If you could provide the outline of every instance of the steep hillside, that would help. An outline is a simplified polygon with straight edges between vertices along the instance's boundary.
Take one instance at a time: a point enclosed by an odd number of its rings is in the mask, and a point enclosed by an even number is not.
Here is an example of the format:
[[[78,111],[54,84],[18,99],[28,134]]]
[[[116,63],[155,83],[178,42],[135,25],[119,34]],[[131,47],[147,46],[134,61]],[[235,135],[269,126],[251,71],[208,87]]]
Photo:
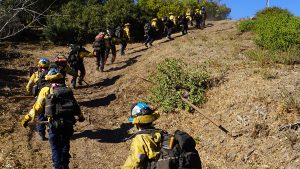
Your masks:
[[[205,168],[212,169],[243,168],[258,168],[265,169],[269,168],[292,169],[300,168],[300,139],[299,132],[291,129],[279,131],[279,127],[299,120],[299,112],[295,109],[299,95],[296,91],[300,89],[300,73],[298,65],[266,65],[262,66],[246,57],[247,50],[256,48],[250,39],[254,36],[250,34],[240,34],[236,29],[237,22],[233,21],[209,22],[208,27],[203,30],[189,30],[189,34],[185,36],[175,35],[175,40],[171,41],[160,40],[154,42],[154,47],[146,48],[141,44],[129,44],[126,56],[117,56],[116,63],[106,65],[104,73],[96,71],[95,58],[85,58],[87,74],[85,79],[90,85],[84,85],[74,91],[87,119],[84,123],[76,123],[76,131],[71,142],[71,157],[70,168],[91,169],[112,169],[121,167],[128,155],[131,141],[122,142],[129,134],[127,133],[136,131],[128,122],[129,110],[131,104],[146,97],[151,84],[139,77],[147,77],[154,70],[156,65],[166,58],[180,58],[190,65],[205,65],[216,82],[207,92],[207,102],[200,107],[201,111],[224,126],[238,137],[233,138],[225,134],[207,120],[199,113],[189,113],[182,111],[176,113],[162,114],[160,119],[156,121],[156,126],[167,130],[171,132],[180,129],[188,132],[194,137]],[[16,45],[9,45],[4,49],[20,53],[20,55],[2,55],[0,59],[1,72],[0,79],[0,108],[1,112],[0,135],[0,168],[52,168],[51,154],[49,143],[40,141],[34,131],[34,126],[26,129],[20,127],[20,119],[32,106],[33,100],[28,99],[12,100],[11,96],[24,94],[28,76],[27,68],[35,63],[38,57],[45,56],[51,58],[58,53],[68,53],[68,48],[41,44],[20,44]],[[88,44],[87,49],[93,49]]]

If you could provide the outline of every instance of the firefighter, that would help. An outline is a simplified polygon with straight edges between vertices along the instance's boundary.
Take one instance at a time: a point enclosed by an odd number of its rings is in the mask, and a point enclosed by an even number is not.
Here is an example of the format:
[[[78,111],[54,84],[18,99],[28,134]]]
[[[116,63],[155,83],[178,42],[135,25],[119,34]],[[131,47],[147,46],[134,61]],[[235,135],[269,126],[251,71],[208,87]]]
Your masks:
[[[155,129],[153,125],[153,122],[159,118],[159,114],[158,113],[153,111],[146,103],[139,102],[139,103],[134,104],[131,109],[131,115],[129,119],[130,122],[135,125],[138,130],[139,131],[137,132],[142,134],[136,134],[134,138],[132,139],[131,148],[131,152],[125,163],[122,168],[123,169],[145,168],[149,167],[149,162],[154,161],[157,156],[159,153],[160,147],[161,135],[158,131],[153,137],[151,134],[147,133],[142,133],[142,132],[146,130]]]
[[[84,57],[91,57],[95,56],[90,52],[80,45],[71,44],[70,47],[71,50],[67,60],[69,64],[73,71],[77,74],[80,72],[78,82],[79,85],[81,85],[86,73],[85,68],[83,61]],[[77,88],[76,87],[77,76],[73,76],[71,83],[73,88]]]
[[[106,61],[108,58],[110,51],[112,52],[111,64],[112,62],[113,64],[116,58],[116,48],[114,39],[115,37],[115,33],[111,30],[113,29],[108,28],[110,29],[107,29],[107,33],[106,33],[104,38],[105,38],[106,51],[105,52],[105,64],[106,62]]]
[[[45,110],[45,114],[47,117],[48,121],[44,122],[48,124],[49,143],[51,144],[52,156],[53,165],[55,169],[68,169],[69,160],[70,156],[69,152],[70,148],[70,139],[74,132],[73,127],[76,121],[75,116],[77,116],[79,122],[83,122],[85,119],[82,113],[78,104],[73,95],[72,90],[65,85],[64,76],[60,73],[58,68],[50,68],[45,78],[51,84],[42,88],[31,110],[25,116],[22,120],[21,125],[25,128],[28,126],[29,122],[33,121],[36,116],[40,114]]]
[[[97,66],[97,70],[103,72],[105,63],[106,61],[106,47],[105,38],[105,34],[104,32],[100,32],[95,38],[95,42],[94,40],[93,45],[94,51],[92,52],[96,55],[97,63],[96,61]],[[109,42],[108,43],[109,45]]]
[[[26,91],[31,94],[35,97],[37,97],[40,91],[44,86],[48,85],[47,81],[45,79],[46,74],[48,73],[48,69],[50,64],[50,61],[46,58],[41,58],[38,62],[38,70],[32,74],[28,83],[26,87]],[[43,141],[47,140],[46,135],[45,137],[46,131],[46,125],[44,124],[39,124],[39,122],[36,126],[37,131],[41,140]],[[38,115],[38,121],[42,121],[46,120],[45,116],[43,111],[42,113]]]

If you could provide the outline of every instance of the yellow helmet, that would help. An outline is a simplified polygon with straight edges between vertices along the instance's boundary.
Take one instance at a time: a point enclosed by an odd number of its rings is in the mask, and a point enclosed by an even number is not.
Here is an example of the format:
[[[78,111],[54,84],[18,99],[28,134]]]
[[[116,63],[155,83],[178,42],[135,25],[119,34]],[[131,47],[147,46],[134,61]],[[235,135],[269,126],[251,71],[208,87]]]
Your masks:
[[[38,62],[38,67],[41,68],[48,68],[50,64],[50,61],[46,58],[41,58]]]
[[[131,24],[130,23],[126,23],[125,26],[130,26]]]
[[[129,117],[129,121],[133,124],[147,124],[151,123],[159,118],[159,114],[156,112],[155,112],[145,103],[140,102],[133,105],[131,109],[131,116]]]

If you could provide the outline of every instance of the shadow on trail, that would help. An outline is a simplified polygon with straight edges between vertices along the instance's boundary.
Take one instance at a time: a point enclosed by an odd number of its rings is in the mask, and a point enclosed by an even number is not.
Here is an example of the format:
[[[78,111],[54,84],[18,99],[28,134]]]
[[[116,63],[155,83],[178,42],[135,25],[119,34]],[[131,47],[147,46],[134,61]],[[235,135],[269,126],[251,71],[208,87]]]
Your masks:
[[[128,54],[132,54],[140,52],[147,50],[149,49],[145,47],[146,48],[138,49],[140,50],[135,50],[131,52],[127,53]]]
[[[76,88],[80,89],[92,87],[107,87],[112,85],[115,84],[116,81],[121,77],[122,77],[122,75],[118,75],[116,76],[115,76],[111,78],[107,78],[101,81],[94,84],[87,85],[83,86],[79,86]]]
[[[174,40],[174,38],[170,39],[167,39],[158,43],[159,44],[161,44],[169,42]]]
[[[132,58],[129,58],[129,60],[123,62],[125,62],[125,65],[117,67],[111,68],[103,72],[108,72],[120,70],[132,65],[136,63],[137,62],[137,58],[138,58],[143,55],[138,55]],[[122,63],[121,61],[120,63]]]
[[[113,129],[108,129],[90,130],[86,130],[80,133],[75,133],[72,137],[73,140],[84,137],[95,140],[102,143],[119,143],[125,141],[123,140],[131,136],[131,134],[128,134],[128,130],[130,130],[133,126],[133,124],[129,123],[122,123],[120,127],[121,128]]]
[[[13,89],[17,88],[21,88],[24,83],[26,83],[27,80],[21,77],[27,75],[27,71],[25,70],[21,70],[4,68],[0,68],[0,96],[6,96],[13,95],[20,92],[18,89],[18,92],[13,90]]]
[[[10,60],[17,59],[21,57],[22,57],[21,53],[14,51],[0,51],[0,60]]]
[[[110,103],[110,102],[115,100],[116,99],[116,95],[115,94],[111,94],[103,98],[90,100],[89,101],[85,101],[79,102],[79,104],[80,106],[91,107],[108,106]]]

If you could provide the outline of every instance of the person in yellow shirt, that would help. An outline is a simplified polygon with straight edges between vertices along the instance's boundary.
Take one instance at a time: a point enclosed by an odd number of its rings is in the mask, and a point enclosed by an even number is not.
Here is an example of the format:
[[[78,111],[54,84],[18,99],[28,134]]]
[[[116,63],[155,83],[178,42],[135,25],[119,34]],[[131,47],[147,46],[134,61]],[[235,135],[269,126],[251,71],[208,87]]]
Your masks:
[[[155,132],[155,134],[143,133],[143,131],[155,129],[152,123],[159,118],[159,114],[151,109],[147,104],[140,102],[141,103],[134,104],[131,109],[131,115],[129,121],[136,126],[139,131],[135,134],[131,144],[131,152],[122,168],[123,169],[132,169],[145,168],[149,167],[149,162],[155,160],[156,156],[159,155],[161,138],[162,136],[160,132]]]
[[[108,28],[104,38],[105,40],[105,45],[106,49],[105,54],[105,60],[104,64],[107,62],[105,61],[109,58],[108,57],[111,50],[112,54],[111,63],[115,63],[114,62],[116,58],[116,45],[115,42],[117,41],[113,39],[117,39],[116,38],[115,34],[111,28]]]
[[[28,83],[26,87],[26,91],[31,94],[35,97],[37,97],[41,89],[49,83],[45,80],[45,77],[48,72],[48,70],[50,63],[50,61],[46,58],[41,58],[38,63],[38,70],[32,74]],[[46,136],[46,125],[44,124],[39,124],[39,122],[36,126],[36,129],[39,135],[41,140],[43,141],[47,140]],[[45,115],[44,117],[44,112],[43,112],[38,115],[38,121],[42,121],[46,120]]]
[[[81,85],[86,73],[85,68],[83,61],[84,57],[94,57],[94,54],[88,51],[81,45],[71,44],[70,47],[71,50],[67,60],[70,66],[75,73],[78,74],[78,70],[80,72],[78,82],[79,85]],[[72,86],[73,88],[77,88],[76,87],[77,76],[73,76],[72,81],[71,79]]]
[[[57,68],[50,68],[45,78],[51,84],[42,88],[38,95],[37,99],[29,113],[22,119],[21,124],[25,129],[30,122],[34,120],[37,115],[41,114],[45,109],[45,114],[48,120],[47,122],[48,126],[49,142],[51,146],[52,152],[52,159],[54,168],[57,169],[68,168],[69,160],[70,156],[69,152],[70,148],[70,139],[74,132],[73,127],[76,121],[75,116],[77,116],[79,122],[83,122],[85,119],[76,100],[75,99],[72,90],[65,85],[65,81],[62,75]]]

